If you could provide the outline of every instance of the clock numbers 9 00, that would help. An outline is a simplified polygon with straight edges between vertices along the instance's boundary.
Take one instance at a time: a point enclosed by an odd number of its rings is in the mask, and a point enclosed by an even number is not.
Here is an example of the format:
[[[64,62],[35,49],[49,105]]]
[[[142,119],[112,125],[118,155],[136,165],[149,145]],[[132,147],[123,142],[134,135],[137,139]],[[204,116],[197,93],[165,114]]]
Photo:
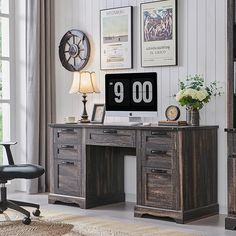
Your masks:
[[[152,84],[150,81],[146,81],[142,84],[141,82],[137,81],[135,81],[132,86],[132,98],[135,103],[139,103],[143,102],[148,103],[152,102],[153,98],[152,88]],[[124,86],[122,82],[116,82],[114,85],[114,93],[116,97],[115,98],[115,102],[118,103],[122,103],[124,100]]]

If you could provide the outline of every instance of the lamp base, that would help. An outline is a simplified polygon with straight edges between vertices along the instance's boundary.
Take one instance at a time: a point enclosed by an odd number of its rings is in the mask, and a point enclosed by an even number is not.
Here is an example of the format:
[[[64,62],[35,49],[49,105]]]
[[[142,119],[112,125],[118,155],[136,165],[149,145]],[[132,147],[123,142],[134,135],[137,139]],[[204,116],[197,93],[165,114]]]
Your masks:
[[[90,120],[86,119],[81,118],[83,119],[79,120],[80,123],[90,123]]]
[[[83,97],[83,100],[82,101],[84,105],[84,108],[83,113],[81,117],[81,120],[78,121],[81,123],[90,123],[90,119],[89,121],[87,112],[86,108],[86,106],[87,98],[86,100],[87,95],[84,93],[82,97]]]

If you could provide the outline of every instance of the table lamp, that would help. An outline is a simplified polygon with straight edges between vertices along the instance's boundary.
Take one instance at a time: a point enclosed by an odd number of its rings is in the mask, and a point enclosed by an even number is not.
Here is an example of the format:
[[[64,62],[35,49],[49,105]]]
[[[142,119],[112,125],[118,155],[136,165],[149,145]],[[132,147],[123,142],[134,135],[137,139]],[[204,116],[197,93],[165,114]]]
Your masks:
[[[84,105],[83,114],[82,114],[80,122],[83,123],[89,123],[90,121],[88,118],[87,109],[86,111],[87,94],[90,93],[100,93],[100,91],[97,85],[96,80],[96,76],[95,72],[83,71],[81,72],[74,72],[72,85],[69,92],[71,94],[82,93],[83,100],[82,101]]]

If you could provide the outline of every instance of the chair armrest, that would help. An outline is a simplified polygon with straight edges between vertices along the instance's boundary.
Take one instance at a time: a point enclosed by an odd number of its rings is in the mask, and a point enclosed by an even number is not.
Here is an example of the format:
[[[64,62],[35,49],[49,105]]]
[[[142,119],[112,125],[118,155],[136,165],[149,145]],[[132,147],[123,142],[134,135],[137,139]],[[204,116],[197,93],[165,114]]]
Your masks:
[[[0,142],[0,145],[4,145],[2,146],[7,145],[14,145],[18,143],[16,142]]]
[[[12,155],[10,147],[12,145],[14,145],[18,142],[0,142],[0,145],[4,146],[4,147],[6,151],[9,164],[10,165],[14,165],[14,161]]]

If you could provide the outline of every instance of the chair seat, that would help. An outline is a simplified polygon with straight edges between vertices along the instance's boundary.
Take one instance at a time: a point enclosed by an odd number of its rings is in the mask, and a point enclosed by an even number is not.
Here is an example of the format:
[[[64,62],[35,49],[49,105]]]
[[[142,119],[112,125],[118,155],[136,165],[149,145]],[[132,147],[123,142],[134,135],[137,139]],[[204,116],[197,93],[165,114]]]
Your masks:
[[[18,178],[30,179],[37,178],[43,174],[44,174],[44,168],[40,166],[36,165],[26,164],[20,164],[18,165],[4,165],[0,166],[0,180],[9,180],[13,179]]]

